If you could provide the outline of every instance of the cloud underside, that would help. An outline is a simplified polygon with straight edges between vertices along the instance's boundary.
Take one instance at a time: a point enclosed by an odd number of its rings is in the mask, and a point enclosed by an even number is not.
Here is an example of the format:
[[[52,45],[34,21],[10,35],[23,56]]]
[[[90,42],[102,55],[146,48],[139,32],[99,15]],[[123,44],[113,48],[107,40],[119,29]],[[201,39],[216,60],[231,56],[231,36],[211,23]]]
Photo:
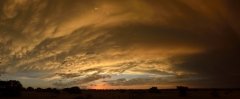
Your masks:
[[[176,0],[169,1],[163,0],[123,0],[119,1],[103,0],[82,1],[78,0],[8,0],[0,2],[0,73],[6,78],[11,77],[28,83],[37,79],[40,81],[47,82],[49,86],[56,86],[60,87],[77,85],[82,86],[91,86],[100,83],[105,83],[110,86],[152,85],[171,84],[174,86],[178,84],[196,85],[197,87],[210,86],[236,87],[240,81],[236,78],[240,76],[238,72],[240,63],[239,59],[240,51],[240,23],[238,19],[239,15],[239,1],[229,0],[215,0],[211,1],[197,0],[184,0],[180,1]],[[204,82],[210,80],[209,83]]]

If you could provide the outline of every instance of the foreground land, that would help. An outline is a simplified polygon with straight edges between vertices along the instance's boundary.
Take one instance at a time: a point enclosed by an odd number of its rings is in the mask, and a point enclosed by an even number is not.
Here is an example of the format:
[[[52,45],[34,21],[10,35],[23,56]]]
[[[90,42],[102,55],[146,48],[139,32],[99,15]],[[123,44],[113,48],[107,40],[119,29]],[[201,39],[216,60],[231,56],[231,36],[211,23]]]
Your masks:
[[[180,90],[170,89],[167,89],[163,90],[154,91],[144,90],[81,90],[81,92],[76,94],[77,93],[69,93],[64,91],[52,92],[31,91],[22,91],[20,95],[18,96],[10,97],[12,96],[1,96],[0,99],[240,99],[240,90],[238,89],[233,89],[235,90],[229,89],[220,89],[216,90],[208,89],[195,89],[187,90],[189,91],[182,93],[178,91]]]

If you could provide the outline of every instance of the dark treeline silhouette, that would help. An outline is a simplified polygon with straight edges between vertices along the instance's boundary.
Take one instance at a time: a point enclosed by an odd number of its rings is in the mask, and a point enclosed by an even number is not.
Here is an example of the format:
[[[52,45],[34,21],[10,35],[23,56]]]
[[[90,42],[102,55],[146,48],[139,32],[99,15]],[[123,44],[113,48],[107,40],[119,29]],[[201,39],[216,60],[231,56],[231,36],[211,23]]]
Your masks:
[[[65,88],[62,90],[71,94],[80,94],[81,93],[81,89],[78,87],[73,87],[69,88]]]
[[[151,87],[149,90],[150,93],[161,93],[161,91],[156,87]]]
[[[26,90],[26,91],[31,92],[43,92],[54,93],[59,94],[60,92],[61,91],[55,88],[47,88],[45,89],[41,88],[37,88],[35,89],[31,87],[28,87]]]
[[[234,88],[236,89],[200,89],[194,88],[196,89],[191,88],[191,89],[185,86],[177,86],[176,89],[159,89],[156,87],[152,87],[146,90],[142,89],[132,89],[128,90],[123,89],[107,90],[86,89],[81,89],[78,87],[73,87],[60,89],[52,88],[35,88],[31,87],[23,88],[21,83],[18,81],[14,80],[10,80],[8,81],[0,81],[0,99],[2,99],[2,97],[30,97],[28,96],[36,97],[40,96],[41,97],[55,96],[67,95],[71,96],[77,95],[76,99],[91,99],[89,98],[96,99],[106,99],[103,97],[108,97],[107,99],[111,97],[115,96],[119,97],[116,99],[121,99],[122,94],[125,98],[130,99],[145,99],[147,98],[158,99],[157,97],[165,96],[166,95],[170,95],[170,98],[173,94],[171,93],[177,93],[179,94],[174,97],[192,97],[192,93],[196,93],[200,92],[200,94],[202,94],[201,92],[207,92],[208,96],[211,97],[216,97],[231,96],[233,92],[240,91],[240,89]],[[145,97],[144,95],[149,95]],[[98,98],[101,97],[103,98]]]
[[[25,90],[28,91],[30,92],[35,90],[34,89],[33,87],[29,87]]]
[[[21,83],[19,81],[13,80],[9,80],[11,81],[0,81],[0,95],[3,96],[19,96],[20,95],[23,88]]]

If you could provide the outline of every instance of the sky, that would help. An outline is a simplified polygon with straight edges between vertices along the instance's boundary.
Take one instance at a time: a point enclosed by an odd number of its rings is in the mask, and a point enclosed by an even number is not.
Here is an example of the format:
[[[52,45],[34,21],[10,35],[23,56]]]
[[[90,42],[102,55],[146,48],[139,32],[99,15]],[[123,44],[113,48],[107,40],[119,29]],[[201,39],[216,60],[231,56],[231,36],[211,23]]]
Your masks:
[[[36,87],[54,87],[61,88],[74,86],[78,86],[82,88],[99,89],[142,89],[154,86],[161,88],[174,88],[179,85],[201,88],[239,88],[240,86],[240,22],[240,0],[0,0],[0,80],[19,80],[25,88],[29,86]]]

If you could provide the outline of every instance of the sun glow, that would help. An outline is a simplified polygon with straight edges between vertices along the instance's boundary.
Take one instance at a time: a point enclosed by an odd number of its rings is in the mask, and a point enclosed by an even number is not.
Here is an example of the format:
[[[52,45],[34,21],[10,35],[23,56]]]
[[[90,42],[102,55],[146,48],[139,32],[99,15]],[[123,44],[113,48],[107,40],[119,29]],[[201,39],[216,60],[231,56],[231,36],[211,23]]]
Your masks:
[[[104,89],[108,89],[106,84],[100,83],[102,84],[98,84],[90,86],[89,89],[94,89],[99,90]]]

